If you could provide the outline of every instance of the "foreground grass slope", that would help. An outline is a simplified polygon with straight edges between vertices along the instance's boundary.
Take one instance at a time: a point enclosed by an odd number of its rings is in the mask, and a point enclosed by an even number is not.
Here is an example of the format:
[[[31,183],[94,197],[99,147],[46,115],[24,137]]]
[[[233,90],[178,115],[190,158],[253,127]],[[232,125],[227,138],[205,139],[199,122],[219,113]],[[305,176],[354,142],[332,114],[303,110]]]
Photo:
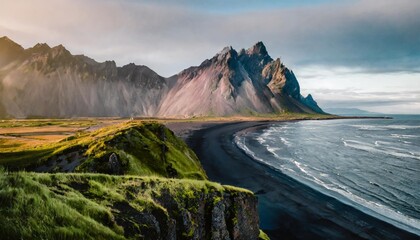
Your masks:
[[[0,129],[0,164],[0,231],[2,239],[259,239],[268,239],[259,228],[256,197],[252,192],[242,189],[209,182],[206,175],[193,151],[170,130],[163,125],[155,122],[120,121],[110,124],[99,124],[83,121],[77,123],[56,121],[50,124],[45,121],[31,121],[3,122]],[[43,133],[45,138],[33,145],[33,137],[40,138]],[[48,137],[59,132],[57,139]],[[16,142],[16,138],[22,138],[21,142]]]
[[[206,179],[206,175],[193,151],[189,149],[185,143],[179,139],[168,129],[161,124],[150,122],[145,123],[129,122],[101,128],[92,132],[86,131],[77,133],[60,141],[31,147],[18,147],[5,151],[0,151],[0,164],[12,170],[19,170],[23,169],[42,172],[93,172],[115,174],[128,174],[146,176],[155,176],[183,178]]]
[[[152,177],[120,176],[113,176],[105,174],[52,174],[8,172],[0,171],[0,230],[3,239],[228,239],[257,239],[260,233],[258,227],[258,215],[256,211],[256,197],[249,191],[206,181]]]

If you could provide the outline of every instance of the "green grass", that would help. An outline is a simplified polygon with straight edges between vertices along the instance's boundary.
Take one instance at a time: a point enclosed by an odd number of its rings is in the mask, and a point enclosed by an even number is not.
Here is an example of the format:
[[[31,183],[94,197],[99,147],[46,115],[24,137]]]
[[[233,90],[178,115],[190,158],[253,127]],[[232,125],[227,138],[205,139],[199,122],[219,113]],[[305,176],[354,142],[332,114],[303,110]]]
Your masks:
[[[15,173],[7,174],[0,175],[0,216],[0,231],[6,239],[96,239],[121,239],[122,229],[113,223],[109,210],[95,202],[88,200],[79,194],[73,191],[65,195],[56,194],[45,185],[24,174]],[[100,222],[96,221],[101,218]]]
[[[214,199],[222,199],[226,196],[241,193],[253,197],[252,193],[243,189],[229,187],[203,180],[179,179],[171,179],[155,177],[121,176],[114,176],[103,174],[59,174],[8,172],[0,169],[0,231],[6,239],[115,239],[151,237],[157,234],[154,229],[147,220],[154,219],[159,223],[163,232],[165,225],[170,223],[170,218],[179,219],[181,211],[189,211],[192,215],[197,214],[198,207],[202,201],[208,201],[210,205]],[[195,228],[193,223],[191,228],[177,234],[191,235]],[[173,207],[167,208],[164,205]]]
[[[81,152],[85,160],[74,170],[77,172],[88,172],[111,173],[112,169],[109,168],[108,161],[111,154],[116,153],[118,157],[121,168],[120,174],[127,174],[145,176],[157,176],[183,178],[206,179],[206,175],[200,164],[200,163],[194,152],[180,139],[175,136],[171,131],[159,123],[151,122],[144,123],[132,122],[105,127],[93,132],[80,132],[61,141],[30,148],[19,148],[15,151],[0,152],[0,164],[12,170],[27,169],[33,169],[38,166],[44,165],[52,159],[60,157],[67,158],[67,155],[76,152]],[[55,169],[55,171],[60,171],[60,169]]]

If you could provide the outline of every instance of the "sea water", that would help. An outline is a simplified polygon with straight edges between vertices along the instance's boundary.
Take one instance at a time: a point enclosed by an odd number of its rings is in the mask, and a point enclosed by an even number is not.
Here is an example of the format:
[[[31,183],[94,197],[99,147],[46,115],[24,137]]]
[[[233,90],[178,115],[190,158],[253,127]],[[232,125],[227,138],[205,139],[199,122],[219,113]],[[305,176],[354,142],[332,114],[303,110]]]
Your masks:
[[[361,119],[306,121],[276,123],[264,128],[253,131],[243,131],[236,134],[234,140],[237,146],[253,158],[278,170],[311,187],[402,228],[420,235],[420,115],[396,115],[391,119]]]

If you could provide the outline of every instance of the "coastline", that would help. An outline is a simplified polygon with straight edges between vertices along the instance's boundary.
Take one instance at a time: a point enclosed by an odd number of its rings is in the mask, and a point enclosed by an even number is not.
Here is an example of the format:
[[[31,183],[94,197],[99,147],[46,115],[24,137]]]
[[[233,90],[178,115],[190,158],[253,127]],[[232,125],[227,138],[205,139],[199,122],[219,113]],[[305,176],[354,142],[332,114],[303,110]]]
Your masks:
[[[251,190],[258,196],[259,202],[260,227],[273,239],[418,239],[418,236],[369,215],[305,185],[282,173],[254,160],[247,155],[233,143],[233,135],[239,131],[250,131],[254,128],[262,127],[279,121],[256,121],[254,122],[215,122],[173,123],[168,126],[187,141],[188,145],[196,152],[210,180],[222,183],[246,188]]]

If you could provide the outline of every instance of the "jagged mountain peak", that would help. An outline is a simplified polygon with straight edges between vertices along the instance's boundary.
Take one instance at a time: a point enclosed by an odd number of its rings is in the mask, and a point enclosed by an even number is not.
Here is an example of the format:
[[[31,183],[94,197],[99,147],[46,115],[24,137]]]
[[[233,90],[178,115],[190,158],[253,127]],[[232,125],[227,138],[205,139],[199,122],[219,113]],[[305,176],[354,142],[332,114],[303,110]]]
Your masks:
[[[6,36],[4,36],[0,38],[0,49],[1,49],[7,50],[8,47],[10,51],[11,48],[15,49],[19,49],[23,50],[23,47]]]
[[[307,106],[311,108],[313,110],[318,113],[325,113],[318,105],[316,101],[313,98],[311,94],[308,94],[306,98],[302,97],[301,102],[302,102]]]
[[[53,47],[52,50],[59,51],[69,51],[61,44],[58,45]]]
[[[235,51],[232,46],[227,46],[225,47],[218,53],[215,55],[225,55],[230,52],[233,51]]]
[[[26,50],[29,54],[40,54],[47,53],[51,48],[48,44],[44,43],[38,43],[33,46],[33,47]]]
[[[254,54],[263,55],[268,55],[267,49],[262,41],[259,41],[250,48],[246,50],[246,53],[250,55]]]
[[[39,43],[35,44],[32,48],[33,49],[51,49],[51,47],[46,43]]]
[[[18,45],[18,44],[6,36],[2,36],[4,37],[0,37],[0,43],[12,43]]]
[[[6,36],[0,38],[0,67],[2,67],[18,59],[22,56],[24,52],[24,48],[20,45],[13,41],[9,38]]]
[[[92,65],[101,64],[99,63],[93,59],[89,57],[82,54],[80,55],[74,55],[75,58],[78,59],[83,62],[87,64]]]
[[[157,75],[157,73],[153,71],[153,70],[148,67],[144,65],[137,65],[134,63],[129,63],[129,64],[122,66],[120,69],[124,71],[130,71],[128,72],[136,71],[149,72]],[[115,64],[115,62],[113,61],[105,61],[108,62]]]
[[[284,67],[283,63],[282,63],[280,58],[277,58],[273,61],[280,67]]]
[[[307,100],[314,101],[314,100],[311,94],[308,94],[306,98]]]
[[[216,55],[218,61],[223,61],[224,59],[237,58],[238,54],[235,49],[232,48],[232,46],[229,46],[225,47],[217,54]]]
[[[240,60],[246,65],[249,65],[249,67],[254,68],[252,65],[259,65],[259,68],[260,68],[273,61],[273,60],[268,53],[268,52],[263,42],[259,41],[251,47],[246,50],[241,50],[239,56]]]
[[[72,54],[62,45],[60,44],[58,45],[53,47],[50,51],[53,56],[53,57],[62,56],[68,56]]]

